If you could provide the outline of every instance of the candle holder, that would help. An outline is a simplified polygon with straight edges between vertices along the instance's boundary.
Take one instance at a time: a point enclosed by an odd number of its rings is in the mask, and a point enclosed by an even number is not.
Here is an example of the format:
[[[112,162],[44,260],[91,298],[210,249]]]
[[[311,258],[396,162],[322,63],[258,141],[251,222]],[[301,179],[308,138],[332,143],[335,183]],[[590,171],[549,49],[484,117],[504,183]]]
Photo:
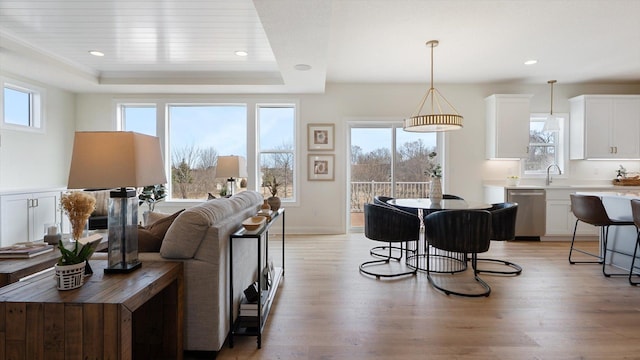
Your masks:
[[[44,225],[44,242],[51,245],[57,245],[61,240],[61,236],[59,224],[55,223],[48,223]]]

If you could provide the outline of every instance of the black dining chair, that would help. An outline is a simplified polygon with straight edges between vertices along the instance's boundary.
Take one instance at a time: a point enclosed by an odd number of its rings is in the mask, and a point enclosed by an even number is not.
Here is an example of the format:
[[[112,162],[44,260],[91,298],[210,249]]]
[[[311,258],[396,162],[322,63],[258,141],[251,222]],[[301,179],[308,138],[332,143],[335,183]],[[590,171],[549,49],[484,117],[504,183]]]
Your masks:
[[[604,206],[600,197],[591,195],[570,194],[571,210],[576,218],[572,240],[569,255],[569,264],[580,264],[591,263],[602,264],[602,271],[605,276],[626,276],[628,273],[606,273],[606,255],[607,251],[609,226],[631,226],[635,223],[631,220],[610,218]],[[575,247],[575,240],[577,227],[579,222],[584,222],[600,228],[600,254],[596,254]],[[572,260],[572,256],[574,251],[599,259],[595,261],[580,261]]]
[[[403,242],[400,242],[399,246],[395,246],[392,242],[389,242],[388,245],[384,245],[376,246],[370,249],[370,255],[381,258],[387,258],[399,261],[402,259],[403,246]],[[392,207],[387,201],[394,199],[392,197],[384,196],[374,196],[374,204],[383,206]],[[394,256],[394,252],[398,254],[397,256]]]
[[[478,254],[489,250],[491,234],[491,212],[484,210],[445,210],[434,212],[425,217],[425,229],[426,241],[430,247],[447,252],[465,254],[462,261],[466,261],[466,257],[469,253],[472,267],[474,280],[480,284],[484,291],[472,293],[449,289],[435,283],[431,275],[434,271],[431,267],[432,257],[439,256],[435,254],[428,254],[426,270],[428,279],[432,286],[448,295],[450,294],[471,297],[489,296],[491,289],[489,285],[478,276],[477,266]],[[450,261],[460,261],[454,259]]]
[[[364,205],[365,227],[365,235],[368,239],[390,243],[400,243],[408,241],[419,241],[419,219],[414,215],[392,207],[378,204],[370,204],[368,203]],[[359,266],[360,272],[377,278],[384,277],[394,277],[406,275],[412,275],[416,273],[416,268],[394,272],[393,270],[383,272],[379,270],[382,265],[389,264],[391,260],[397,260],[391,257],[391,247],[388,247],[389,255],[382,259],[368,261],[363,263]]]
[[[492,204],[492,207],[487,211],[491,212],[491,240],[498,241],[515,240],[515,232],[518,204],[516,203],[505,202]],[[506,260],[489,258],[478,258],[478,261],[496,263],[512,268],[508,270],[484,269],[478,269],[478,273],[486,273],[504,275],[519,275],[522,271],[522,267],[515,263]]]

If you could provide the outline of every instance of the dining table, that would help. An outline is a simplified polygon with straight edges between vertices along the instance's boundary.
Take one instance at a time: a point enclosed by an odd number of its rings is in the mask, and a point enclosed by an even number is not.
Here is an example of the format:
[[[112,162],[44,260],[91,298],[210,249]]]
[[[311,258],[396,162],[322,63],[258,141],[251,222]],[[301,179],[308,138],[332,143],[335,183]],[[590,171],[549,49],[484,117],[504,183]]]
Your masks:
[[[392,198],[386,202],[392,206],[400,208],[416,209],[419,220],[420,234],[418,241],[407,241],[406,251],[407,251],[405,260],[408,267],[423,271],[427,270],[427,265],[426,257],[431,256],[429,271],[437,273],[451,273],[460,272],[466,270],[466,254],[447,252],[433,248],[428,245],[425,233],[424,221],[425,211],[429,214],[436,211],[449,210],[486,210],[492,208],[491,204],[480,202],[473,202],[460,199],[449,199],[433,200],[429,198]]]

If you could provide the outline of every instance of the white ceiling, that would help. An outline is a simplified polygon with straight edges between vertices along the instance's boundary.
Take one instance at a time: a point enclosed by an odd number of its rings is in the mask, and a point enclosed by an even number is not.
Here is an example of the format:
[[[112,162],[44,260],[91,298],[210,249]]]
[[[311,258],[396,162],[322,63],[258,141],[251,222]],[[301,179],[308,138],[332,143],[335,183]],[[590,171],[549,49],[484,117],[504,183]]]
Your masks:
[[[640,0],[157,0],[39,0],[0,0],[0,67],[6,71],[38,79],[77,92],[226,93],[322,93],[327,82],[372,83],[427,83],[429,79],[430,54],[424,42],[435,39],[441,42],[434,50],[434,83],[464,83],[509,82],[543,84],[552,78],[561,83],[640,83]],[[301,71],[294,69],[297,64],[310,64],[311,70]],[[88,50],[101,50],[105,57],[90,56]],[[538,64],[531,66],[522,65],[527,59],[538,59]],[[237,50],[248,51],[248,57],[235,56]]]

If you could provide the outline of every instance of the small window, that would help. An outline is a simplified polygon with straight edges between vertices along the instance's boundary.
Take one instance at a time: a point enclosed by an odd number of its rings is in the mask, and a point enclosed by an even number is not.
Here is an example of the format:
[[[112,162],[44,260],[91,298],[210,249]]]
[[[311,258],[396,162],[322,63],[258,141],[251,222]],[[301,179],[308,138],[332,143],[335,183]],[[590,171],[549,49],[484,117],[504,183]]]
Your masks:
[[[295,137],[296,110],[294,105],[258,105],[257,114],[258,112],[259,144],[258,148],[259,154],[258,161],[261,183],[259,183],[263,196],[267,197],[271,196],[270,190],[273,186],[274,178],[277,185],[277,196],[284,201],[295,201],[296,178]]]
[[[546,115],[542,114],[532,114],[530,118],[530,128],[528,157],[523,162],[524,175],[532,175],[545,174],[547,167],[553,164],[557,164],[564,170],[564,154],[566,153],[563,149],[564,144],[565,128],[564,130],[566,116],[556,114],[560,124],[560,131],[545,131],[544,126],[546,119]]]
[[[42,91],[19,84],[4,82],[3,85],[2,101],[3,107],[3,127],[18,129],[40,129],[43,127],[41,113],[41,103]]]
[[[121,129],[124,131],[132,131],[153,136],[157,136],[156,104],[152,104],[148,105],[144,104],[138,104],[132,105],[128,104],[120,105]]]

